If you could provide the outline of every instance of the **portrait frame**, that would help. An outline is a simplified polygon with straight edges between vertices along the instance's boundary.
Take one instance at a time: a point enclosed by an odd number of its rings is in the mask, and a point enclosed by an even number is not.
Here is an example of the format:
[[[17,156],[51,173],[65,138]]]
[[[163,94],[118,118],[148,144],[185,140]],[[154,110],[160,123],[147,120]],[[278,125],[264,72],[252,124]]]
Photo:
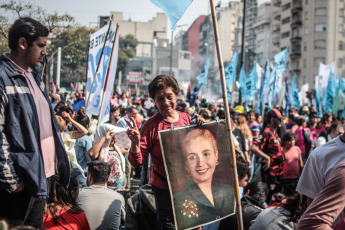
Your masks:
[[[158,132],[162,151],[162,155],[167,177],[175,221],[176,229],[190,229],[216,222],[235,214],[236,206],[234,187],[235,187],[234,174],[234,168],[232,162],[228,133],[225,120],[219,120],[213,122],[205,123],[200,126],[193,125],[168,129],[164,130]],[[210,134],[214,137],[216,145],[217,154],[212,155],[212,151],[209,153],[210,157],[216,156],[217,162],[206,169],[205,175],[212,175],[212,189],[213,205],[211,202],[201,190],[198,183],[198,173],[191,173],[190,167],[192,167],[189,160],[186,156],[187,149],[194,149],[189,142],[190,134],[185,141],[187,133],[200,133],[196,130],[208,130],[202,131],[202,135],[194,137],[195,143],[203,142],[198,146],[208,146],[208,139],[211,139]],[[204,133],[208,133],[209,138],[203,137]],[[212,174],[207,174],[209,169]],[[210,147],[210,143],[208,149],[215,149]]]

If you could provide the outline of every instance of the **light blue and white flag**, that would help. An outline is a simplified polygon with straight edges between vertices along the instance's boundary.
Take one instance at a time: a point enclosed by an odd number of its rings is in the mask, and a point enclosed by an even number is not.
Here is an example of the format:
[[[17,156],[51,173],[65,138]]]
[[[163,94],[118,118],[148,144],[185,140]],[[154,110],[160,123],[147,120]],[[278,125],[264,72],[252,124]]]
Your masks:
[[[114,49],[112,49],[114,42],[116,29],[116,25],[111,24],[108,36],[106,39],[106,34],[109,26],[107,25],[102,28],[90,36],[90,45],[88,61],[87,84],[87,91],[86,96],[90,97],[86,112],[87,116],[94,115],[101,115],[100,123],[103,123],[109,120],[110,110],[110,100],[109,100],[112,90],[115,78],[117,66],[118,54],[118,36],[117,36]],[[105,85],[108,67],[110,65],[109,73],[109,78],[107,84],[104,98],[105,98],[102,108],[102,114],[99,114],[101,106],[101,101]],[[91,87],[92,83],[97,67],[99,60],[101,60],[99,68],[96,77],[94,85],[91,92]],[[104,42],[106,42],[102,57],[101,53]],[[112,50],[113,50],[113,56],[111,62],[109,64]]]
[[[260,97],[261,105],[261,113],[263,116],[264,112],[265,104],[268,103],[270,81],[271,81],[270,63],[269,60],[266,60],[265,66],[264,68],[264,72],[262,76],[262,92]]]
[[[209,66],[210,64],[210,60],[209,57],[204,65],[202,73],[199,75],[197,77],[199,88],[197,94],[198,96],[199,94],[202,90],[203,86],[207,84],[208,80],[207,78]]]
[[[326,93],[322,99],[323,99],[323,107],[327,112],[332,113],[333,111],[333,102],[334,98],[336,95],[337,87],[336,82],[334,78],[334,76],[332,72],[330,72],[328,80],[328,84],[327,86]]]
[[[192,2],[194,0],[151,0],[151,2],[157,6],[162,9],[169,19],[171,25],[171,29],[174,30],[176,29],[176,25]]]
[[[228,103],[232,103],[232,94],[231,90],[232,86],[236,79],[237,66],[238,62],[238,53],[236,50],[235,52],[230,63],[228,63],[224,70],[225,74],[226,87],[227,91],[228,99]],[[222,88],[220,84],[220,92],[222,95]],[[230,95],[231,97],[228,96]]]
[[[243,67],[243,65],[240,72],[240,78],[239,80],[240,84],[240,88],[243,101],[245,105],[246,106],[247,106],[250,99],[254,99],[256,90],[257,74],[256,67],[256,63],[254,63],[253,69],[250,74],[246,78],[245,73]]]
[[[288,82],[286,78],[285,83],[286,88],[285,93],[285,115],[288,115],[289,113],[289,103],[290,105],[289,95]]]
[[[297,87],[296,80],[296,75],[295,73],[292,80],[289,96],[290,105],[291,104],[295,107],[299,109],[300,109],[300,102],[299,95],[299,91]]]

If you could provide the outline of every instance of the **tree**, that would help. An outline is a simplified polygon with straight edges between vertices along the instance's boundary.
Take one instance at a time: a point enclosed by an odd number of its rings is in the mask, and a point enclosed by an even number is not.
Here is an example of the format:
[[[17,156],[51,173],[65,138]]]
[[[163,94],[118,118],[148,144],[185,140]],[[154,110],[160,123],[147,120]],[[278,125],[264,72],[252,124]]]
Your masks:
[[[119,74],[120,70],[123,74],[125,70],[125,69],[129,62],[130,58],[132,58],[136,56],[136,54],[135,49],[138,44],[138,41],[133,35],[129,34],[124,37],[120,36],[119,39],[119,49],[118,60],[117,71]]]

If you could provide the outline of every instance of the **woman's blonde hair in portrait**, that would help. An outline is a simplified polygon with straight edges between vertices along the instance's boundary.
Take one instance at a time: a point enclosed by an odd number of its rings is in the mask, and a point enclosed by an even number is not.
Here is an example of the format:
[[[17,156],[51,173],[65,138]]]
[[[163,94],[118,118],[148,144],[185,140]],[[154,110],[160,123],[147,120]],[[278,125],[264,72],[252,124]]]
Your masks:
[[[199,137],[201,137],[209,141],[211,144],[215,153],[219,152],[218,151],[217,143],[215,138],[209,130],[205,129],[194,129],[190,131],[189,131],[183,140],[182,145],[185,158],[186,158],[186,147],[190,141],[195,139]]]

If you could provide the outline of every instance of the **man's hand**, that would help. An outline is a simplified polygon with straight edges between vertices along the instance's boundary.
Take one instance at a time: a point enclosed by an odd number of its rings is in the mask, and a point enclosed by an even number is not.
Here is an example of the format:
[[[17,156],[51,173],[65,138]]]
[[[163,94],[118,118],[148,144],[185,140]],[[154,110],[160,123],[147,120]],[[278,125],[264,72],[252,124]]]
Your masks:
[[[271,159],[268,155],[267,158],[266,158],[262,160],[263,164],[262,168],[265,170],[268,170],[270,168],[271,160]]]
[[[62,112],[62,117],[69,122],[72,120],[72,119],[69,113],[65,112]]]

